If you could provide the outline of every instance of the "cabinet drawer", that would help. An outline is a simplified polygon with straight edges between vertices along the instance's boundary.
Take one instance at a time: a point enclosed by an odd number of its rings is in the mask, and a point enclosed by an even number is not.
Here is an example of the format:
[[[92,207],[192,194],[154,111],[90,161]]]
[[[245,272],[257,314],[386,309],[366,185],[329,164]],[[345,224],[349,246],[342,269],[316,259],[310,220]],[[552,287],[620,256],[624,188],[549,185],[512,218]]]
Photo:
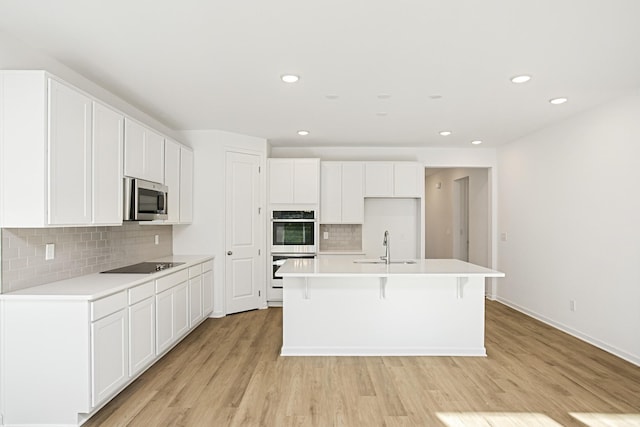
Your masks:
[[[212,260],[208,260],[210,261],[207,261],[202,264],[202,268],[203,272],[213,270],[214,265],[214,261]]]
[[[180,271],[158,279],[156,281],[156,293],[162,292],[180,283],[187,281],[189,277],[189,273],[187,269],[185,269]]]
[[[137,286],[128,290],[129,301],[128,299],[129,306],[136,303],[154,295],[155,291],[153,280],[149,282],[138,286]]]
[[[123,309],[127,306],[127,291],[123,291],[116,294],[91,302],[90,305],[91,321],[95,321]]]
[[[189,278],[192,278],[198,276],[202,274],[202,265],[200,264],[197,265],[189,268]]]

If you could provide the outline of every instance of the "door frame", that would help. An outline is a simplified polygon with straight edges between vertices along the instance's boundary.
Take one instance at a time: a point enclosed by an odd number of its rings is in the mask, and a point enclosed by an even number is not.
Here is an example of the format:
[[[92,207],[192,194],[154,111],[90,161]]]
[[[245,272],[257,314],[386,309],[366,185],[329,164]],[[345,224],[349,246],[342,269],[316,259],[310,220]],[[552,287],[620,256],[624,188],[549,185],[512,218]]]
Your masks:
[[[221,286],[221,298],[223,302],[224,311],[223,316],[227,316],[227,297],[226,293],[227,289],[226,278],[226,245],[230,222],[227,216],[226,198],[228,189],[227,174],[227,153],[236,153],[258,156],[260,169],[259,178],[259,204],[261,218],[258,221],[258,236],[259,246],[261,254],[258,263],[258,270],[265,274],[259,274],[259,281],[258,286],[260,291],[260,295],[258,301],[258,308],[261,309],[267,308],[266,295],[266,276],[267,266],[266,259],[268,254],[266,252],[266,229],[267,213],[265,208],[267,184],[266,179],[266,154],[260,151],[227,146],[224,149],[224,196],[222,202],[224,212],[225,234],[223,237],[223,244],[224,250],[222,254],[223,259],[222,263],[222,272],[223,286]]]
[[[469,175],[461,178],[453,180],[453,226],[454,230],[453,243],[453,257],[467,262],[469,261]]]

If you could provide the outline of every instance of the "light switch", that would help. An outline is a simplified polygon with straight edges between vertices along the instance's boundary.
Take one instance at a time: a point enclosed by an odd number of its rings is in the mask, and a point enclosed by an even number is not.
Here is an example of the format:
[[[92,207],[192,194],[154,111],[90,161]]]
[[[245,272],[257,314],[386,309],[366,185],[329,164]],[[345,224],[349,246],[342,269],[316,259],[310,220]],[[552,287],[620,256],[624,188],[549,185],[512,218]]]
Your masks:
[[[159,245],[159,235],[156,234],[154,238],[154,241],[155,245]]]
[[[51,243],[49,243],[45,245],[45,260],[53,260],[55,257],[55,244]]]
[[[501,241],[505,241],[505,243],[508,239],[508,235],[507,232],[503,232],[502,234],[501,232]]]
[[[329,238],[329,234],[326,230],[324,233],[323,231],[323,239],[325,239],[325,240]]]

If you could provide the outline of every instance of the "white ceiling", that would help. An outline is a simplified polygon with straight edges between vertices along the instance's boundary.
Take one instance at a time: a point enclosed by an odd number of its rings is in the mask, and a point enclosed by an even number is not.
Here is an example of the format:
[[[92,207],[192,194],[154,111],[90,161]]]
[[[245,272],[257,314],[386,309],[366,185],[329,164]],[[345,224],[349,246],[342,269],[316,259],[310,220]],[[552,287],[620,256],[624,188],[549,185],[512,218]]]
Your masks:
[[[0,29],[53,57],[175,129],[217,129],[266,138],[275,146],[468,146],[471,139],[482,139],[485,147],[502,144],[618,96],[637,92],[640,85],[640,0],[393,0],[223,0],[0,0]],[[508,79],[523,72],[534,76],[527,84],[515,85]],[[279,77],[286,73],[300,74],[300,82],[286,85]],[[569,103],[553,107],[547,100],[561,96],[569,97]],[[302,128],[312,133],[304,138],[295,133]],[[450,137],[438,136],[439,130],[452,130]],[[379,94],[391,95],[388,99],[378,99]]]

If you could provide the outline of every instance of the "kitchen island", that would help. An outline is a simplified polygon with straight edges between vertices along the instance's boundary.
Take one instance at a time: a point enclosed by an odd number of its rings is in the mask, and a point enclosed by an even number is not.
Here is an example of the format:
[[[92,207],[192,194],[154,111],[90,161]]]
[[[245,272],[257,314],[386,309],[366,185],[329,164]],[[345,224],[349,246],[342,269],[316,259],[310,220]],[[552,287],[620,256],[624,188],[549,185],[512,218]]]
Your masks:
[[[369,260],[306,259],[302,260],[290,259],[275,273],[283,278],[283,342],[281,356],[327,356],[331,355],[352,356],[396,355],[423,356],[485,356],[484,331],[485,277],[504,277],[504,273],[454,259],[435,259],[417,260],[413,263],[375,263]]]

